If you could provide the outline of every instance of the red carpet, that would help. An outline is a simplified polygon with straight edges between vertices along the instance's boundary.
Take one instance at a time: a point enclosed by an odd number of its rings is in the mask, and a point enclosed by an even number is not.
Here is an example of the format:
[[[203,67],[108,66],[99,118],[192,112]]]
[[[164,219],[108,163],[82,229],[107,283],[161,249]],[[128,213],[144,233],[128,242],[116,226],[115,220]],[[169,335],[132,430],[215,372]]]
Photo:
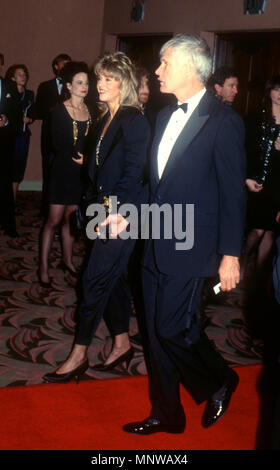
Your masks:
[[[108,380],[86,381],[79,384],[55,385],[51,384],[6,388],[0,390],[0,420],[1,450],[129,450],[255,450],[259,417],[260,399],[257,389],[257,383],[262,370],[260,365],[236,368],[240,378],[240,384],[232,399],[230,408],[221,421],[208,430],[203,429],[200,423],[205,404],[197,406],[185,390],[182,390],[182,399],[187,417],[187,426],[184,434],[176,435],[161,433],[150,436],[138,436],[127,434],[122,431],[122,425],[127,422],[146,418],[150,410],[147,389],[147,376]]]

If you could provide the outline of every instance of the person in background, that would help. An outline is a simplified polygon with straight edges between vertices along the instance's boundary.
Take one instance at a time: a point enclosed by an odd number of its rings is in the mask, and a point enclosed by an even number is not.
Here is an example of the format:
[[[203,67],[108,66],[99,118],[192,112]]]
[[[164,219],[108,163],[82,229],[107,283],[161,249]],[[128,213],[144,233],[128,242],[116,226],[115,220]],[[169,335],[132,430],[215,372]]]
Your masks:
[[[222,66],[215,71],[209,79],[207,85],[208,91],[214,95],[223,102],[228,105],[232,105],[238,93],[238,88],[239,84],[238,77],[234,69],[230,67],[226,66]]]
[[[14,209],[14,203],[12,179],[13,163],[13,153],[15,137],[19,130],[21,113],[20,100],[15,84],[7,80],[3,79],[0,75],[0,224],[4,230],[5,234],[11,237],[19,237],[16,228],[16,223]],[[0,53],[0,73],[1,75],[4,65],[4,56]]]
[[[270,79],[266,84],[264,97],[260,106],[255,110],[251,111],[245,119],[246,133],[247,168],[247,177],[246,181],[248,192],[247,237],[243,263],[245,280],[248,284],[244,312],[249,333],[255,345],[255,350],[261,352],[263,342],[264,326],[269,323],[266,318],[269,299],[272,295],[271,288],[272,259],[274,252],[274,237],[279,233],[280,213],[280,188],[279,184],[280,166],[280,74]],[[252,270],[249,261],[254,252],[255,260]]]
[[[145,109],[148,102],[150,93],[149,82],[149,74],[147,70],[143,68],[139,68],[136,70],[137,78],[139,83],[138,94],[141,107],[142,110],[144,114],[145,113]]]
[[[74,238],[71,228],[71,220],[85,190],[85,176],[83,162],[80,152],[84,152],[90,133],[92,118],[87,106],[84,101],[89,89],[88,78],[88,66],[83,62],[68,62],[63,69],[63,82],[67,91],[68,99],[56,106],[52,112],[51,131],[52,150],[54,155],[50,170],[49,193],[49,205],[48,216],[42,231],[40,255],[39,281],[43,287],[51,287],[48,259],[55,231],[62,223],[61,233],[63,257],[62,268],[76,278],[77,270],[73,263],[72,255]]]
[[[138,68],[136,72],[139,85],[138,94],[142,112],[147,118],[150,124],[152,132],[155,126],[157,112],[151,104],[150,95],[151,92],[150,87],[149,76],[149,72],[144,68]]]
[[[51,114],[56,104],[63,101],[62,92],[62,87],[63,89],[61,74],[64,66],[67,62],[71,61],[71,57],[67,54],[61,53],[54,58],[52,62],[52,69],[55,76],[54,78],[41,83],[38,88],[36,98],[36,118],[42,120],[41,137],[42,169],[42,177],[43,183],[42,192],[41,215],[45,218],[48,214],[49,201],[48,198],[48,188],[51,162],[53,157],[51,146]]]
[[[31,133],[29,126],[33,121],[32,117],[32,112],[34,112],[34,92],[30,90],[26,89],[27,82],[29,78],[29,73],[25,64],[16,64],[9,67],[6,73],[6,78],[16,83],[17,89],[20,96],[21,104],[21,114],[20,118],[22,122],[20,126],[19,131],[16,136],[15,141],[13,165],[13,188],[14,200],[16,204],[16,200],[19,183],[23,180],[27,161]]]

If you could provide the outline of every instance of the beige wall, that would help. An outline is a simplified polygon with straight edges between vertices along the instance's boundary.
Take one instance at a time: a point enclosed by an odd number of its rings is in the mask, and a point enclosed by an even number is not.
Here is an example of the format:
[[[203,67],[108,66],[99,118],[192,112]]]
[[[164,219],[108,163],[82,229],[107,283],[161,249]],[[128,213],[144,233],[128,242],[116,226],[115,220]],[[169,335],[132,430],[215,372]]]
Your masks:
[[[248,16],[243,14],[243,0],[145,0],[145,21],[138,24],[130,22],[130,10],[134,0],[24,0],[8,0],[1,3],[1,44],[0,49],[5,55],[6,67],[16,62],[24,62],[30,70],[29,88],[36,91],[39,83],[52,77],[51,61],[59,53],[64,52],[70,54],[73,59],[84,60],[90,65],[103,50],[114,50],[116,35],[134,35],[148,34],[186,32],[195,33],[202,32],[213,48],[214,31],[243,31],[280,30],[280,0],[267,0],[266,14]],[[40,131],[40,121],[32,125],[33,134],[25,180],[41,181]]]
[[[52,59],[61,52],[69,54],[75,60],[85,60],[90,66],[100,53],[104,0],[26,0],[22,2],[18,0],[8,0],[1,3],[1,16],[0,20],[1,34],[1,43],[0,48],[5,56],[5,72],[9,66],[16,62],[25,63],[29,69],[30,75],[28,87],[36,92],[38,86],[41,81],[47,80],[53,77],[51,66]],[[37,121],[31,127],[32,133],[31,144],[25,180],[34,181],[41,181],[40,127],[41,122]]]
[[[243,0],[145,0],[145,17],[144,22],[136,24],[130,22],[130,11],[133,0],[106,0],[105,4],[104,21],[104,32],[108,34],[133,34],[183,32],[196,33],[203,31],[226,31],[241,30],[245,31],[250,30],[280,29],[279,19],[280,17],[280,2],[276,0],[267,0],[267,7],[264,15],[243,15]]]

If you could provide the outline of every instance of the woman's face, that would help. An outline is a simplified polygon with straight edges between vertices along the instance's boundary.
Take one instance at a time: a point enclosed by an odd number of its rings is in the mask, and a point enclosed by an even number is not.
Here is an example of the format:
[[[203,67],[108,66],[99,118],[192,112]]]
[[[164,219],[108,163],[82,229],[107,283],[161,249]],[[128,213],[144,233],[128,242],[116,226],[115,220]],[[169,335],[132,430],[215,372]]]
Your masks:
[[[146,104],[148,101],[150,92],[149,87],[148,77],[144,76],[141,79],[139,90],[139,100],[142,104]]]
[[[120,81],[112,77],[101,72],[97,78],[97,89],[99,96],[99,100],[113,106],[119,106],[120,102]]]
[[[16,83],[16,84],[21,86],[25,86],[27,82],[27,76],[24,70],[24,69],[19,68],[18,70],[17,68],[14,74],[14,77],[12,78]]]
[[[81,72],[73,76],[72,84],[68,83],[67,82],[67,87],[71,95],[71,97],[74,96],[78,98],[85,98],[88,92],[89,87],[88,76],[85,72]]]
[[[279,105],[280,105],[280,86],[271,90],[270,95],[272,103],[272,104]]]

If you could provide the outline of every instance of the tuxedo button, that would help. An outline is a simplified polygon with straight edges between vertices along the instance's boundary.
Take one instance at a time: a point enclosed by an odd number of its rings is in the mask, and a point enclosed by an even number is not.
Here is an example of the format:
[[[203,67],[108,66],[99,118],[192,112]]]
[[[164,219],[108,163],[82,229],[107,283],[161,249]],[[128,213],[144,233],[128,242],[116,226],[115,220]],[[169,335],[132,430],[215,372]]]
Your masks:
[[[102,184],[100,187],[99,185],[99,187],[100,192],[103,188]]]

